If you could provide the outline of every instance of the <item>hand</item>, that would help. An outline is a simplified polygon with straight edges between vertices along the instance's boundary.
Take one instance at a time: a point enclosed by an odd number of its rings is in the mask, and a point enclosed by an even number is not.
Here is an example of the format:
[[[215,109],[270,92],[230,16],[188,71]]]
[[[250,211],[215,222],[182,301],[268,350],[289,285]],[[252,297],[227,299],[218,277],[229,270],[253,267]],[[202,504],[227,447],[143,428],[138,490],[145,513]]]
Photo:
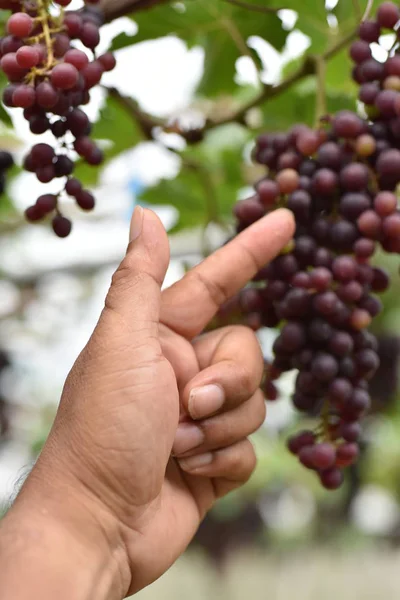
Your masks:
[[[277,211],[252,226],[187,274],[180,282],[161,293],[161,287],[169,262],[169,248],[166,233],[155,214],[138,208],[132,220],[131,239],[127,254],[115,275],[99,322],[88,344],[78,359],[67,380],[54,426],[39,460],[21,495],[21,503],[33,498],[56,518],[76,518],[75,511],[85,511],[85,521],[101,524],[111,548],[110,555],[117,556],[120,591],[132,594],[152,582],[169,568],[190,542],[204,516],[217,499],[247,481],[254,469],[256,460],[248,436],[261,426],[265,417],[265,404],[259,388],[263,366],[262,355],[255,335],[244,327],[231,327],[200,335],[223,303],[243,287],[292,237],[294,229],[293,219],[287,210]]]

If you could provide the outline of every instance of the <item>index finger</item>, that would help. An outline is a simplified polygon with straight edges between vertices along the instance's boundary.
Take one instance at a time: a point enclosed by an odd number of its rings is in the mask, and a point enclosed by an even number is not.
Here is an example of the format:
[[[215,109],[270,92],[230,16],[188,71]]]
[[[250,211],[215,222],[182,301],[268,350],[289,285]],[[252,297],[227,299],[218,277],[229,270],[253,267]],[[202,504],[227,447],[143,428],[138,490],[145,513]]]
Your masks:
[[[294,235],[295,225],[292,213],[285,209],[279,209],[256,222],[185,275],[183,279],[164,291],[162,295],[161,322],[190,339],[199,334],[210,321],[225,302],[244,287],[269,261],[275,257]]]

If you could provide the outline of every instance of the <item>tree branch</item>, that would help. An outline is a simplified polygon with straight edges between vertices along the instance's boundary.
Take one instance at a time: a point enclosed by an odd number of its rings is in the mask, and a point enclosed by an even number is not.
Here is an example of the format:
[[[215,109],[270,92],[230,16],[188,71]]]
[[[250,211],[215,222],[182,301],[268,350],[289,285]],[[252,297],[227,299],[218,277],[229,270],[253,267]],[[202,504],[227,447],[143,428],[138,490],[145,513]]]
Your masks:
[[[131,116],[138,124],[145,138],[150,141],[154,140],[153,130],[158,126],[164,130],[168,127],[166,123],[163,119],[159,119],[144,112],[140,108],[138,103],[132,98],[124,96],[115,88],[111,88],[104,86],[104,88],[111,97],[118,101],[121,105]]]
[[[142,10],[146,10],[154,7],[154,6],[171,2],[171,0],[101,0],[99,5],[105,16],[106,22],[109,22],[120,17],[135,13]]]

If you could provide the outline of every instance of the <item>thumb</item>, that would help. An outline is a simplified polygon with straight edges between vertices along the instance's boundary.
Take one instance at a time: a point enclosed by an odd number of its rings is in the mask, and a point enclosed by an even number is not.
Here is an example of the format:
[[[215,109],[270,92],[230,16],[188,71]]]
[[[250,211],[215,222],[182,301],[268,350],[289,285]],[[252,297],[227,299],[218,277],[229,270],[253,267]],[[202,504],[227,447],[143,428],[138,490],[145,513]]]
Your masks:
[[[137,206],[133,214],[130,229],[130,241],[126,255],[113,277],[112,284],[106,299],[106,308],[117,314],[129,329],[151,335],[158,336],[158,325],[160,313],[161,295],[161,287],[164,280],[169,263],[170,256],[168,236],[160,220],[155,213]]]

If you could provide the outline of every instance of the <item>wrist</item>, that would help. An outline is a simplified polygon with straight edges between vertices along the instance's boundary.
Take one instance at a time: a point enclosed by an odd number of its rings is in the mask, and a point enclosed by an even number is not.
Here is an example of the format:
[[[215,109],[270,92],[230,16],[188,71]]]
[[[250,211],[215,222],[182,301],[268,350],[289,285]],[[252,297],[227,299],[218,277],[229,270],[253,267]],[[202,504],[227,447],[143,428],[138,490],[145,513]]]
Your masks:
[[[84,494],[78,486],[70,481],[55,479],[50,469],[42,475],[40,467],[35,467],[23,488],[14,505],[0,524],[0,565],[2,583],[0,593],[0,600],[12,597],[18,600],[30,597],[53,600],[56,596],[58,600],[119,600],[125,597],[132,581],[122,534],[118,523],[106,509]]]

